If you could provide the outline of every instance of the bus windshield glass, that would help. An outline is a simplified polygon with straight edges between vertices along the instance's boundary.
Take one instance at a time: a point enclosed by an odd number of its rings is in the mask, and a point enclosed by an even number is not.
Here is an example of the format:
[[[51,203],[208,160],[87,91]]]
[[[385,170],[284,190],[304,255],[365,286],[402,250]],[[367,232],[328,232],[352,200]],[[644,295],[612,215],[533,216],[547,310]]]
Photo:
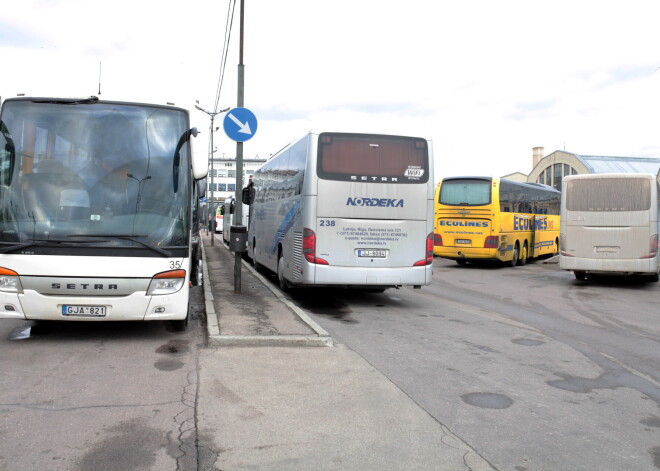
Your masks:
[[[4,144],[0,150],[0,243],[48,242],[62,245],[83,244],[98,247],[156,246],[181,247],[189,245],[191,186],[188,169],[190,165],[188,121],[186,111],[174,108],[106,102],[27,99],[17,99],[4,102],[0,123]]]
[[[376,135],[365,135],[330,133],[323,133],[319,135],[318,156],[318,175],[321,179],[347,181],[356,181],[374,183],[426,183],[429,178],[428,146],[426,139],[407,137]]]
[[[483,206],[491,203],[491,182],[487,180],[466,179],[460,180],[445,180],[442,185],[439,197],[439,203],[446,205],[461,206]]]
[[[650,209],[651,201],[650,180],[641,178],[603,178],[601,179],[578,179],[568,181],[566,189],[567,197],[567,210],[572,211],[599,212],[646,211]]]

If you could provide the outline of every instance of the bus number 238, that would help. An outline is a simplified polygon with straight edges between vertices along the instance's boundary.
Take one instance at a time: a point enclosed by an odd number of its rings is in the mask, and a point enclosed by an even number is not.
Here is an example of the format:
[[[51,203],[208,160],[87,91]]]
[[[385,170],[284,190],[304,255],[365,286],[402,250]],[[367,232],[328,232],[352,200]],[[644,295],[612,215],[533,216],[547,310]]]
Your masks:
[[[329,219],[323,220],[324,219],[320,220],[320,226],[323,227],[334,227],[335,225],[335,220],[331,220]]]

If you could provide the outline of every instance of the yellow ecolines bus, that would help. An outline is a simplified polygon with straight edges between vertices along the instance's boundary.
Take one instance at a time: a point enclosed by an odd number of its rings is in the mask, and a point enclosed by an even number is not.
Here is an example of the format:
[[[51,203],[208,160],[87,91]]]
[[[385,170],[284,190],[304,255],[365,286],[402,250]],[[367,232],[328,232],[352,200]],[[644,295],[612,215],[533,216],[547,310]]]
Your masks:
[[[434,244],[434,255],[454,260],[461,265],[471,261],[488,260],[501,261],[512,267],[525,264],[528,259],[558,253],[560,228],[560,207],[561,193],[551,187],[536,183],[525,183],[492,177],[471,177],[446,177],[438,183],[435,193]]]

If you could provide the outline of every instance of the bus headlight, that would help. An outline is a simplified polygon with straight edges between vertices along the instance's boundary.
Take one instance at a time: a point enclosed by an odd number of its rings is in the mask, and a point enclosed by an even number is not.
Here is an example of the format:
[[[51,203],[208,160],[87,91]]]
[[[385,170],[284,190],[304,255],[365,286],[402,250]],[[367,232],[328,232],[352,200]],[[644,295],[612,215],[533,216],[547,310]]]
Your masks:
[[[12,270],[0,267],[0,291],[16,293],[18,294],[23,292],[22,287],[18,273]]]
[[[146,294],[149,295],[164,295],[176,293],[178,291],[182,288],[185,282],[185,278],[186,274],[185,270],[173,270],[156,274],[151,281]]]

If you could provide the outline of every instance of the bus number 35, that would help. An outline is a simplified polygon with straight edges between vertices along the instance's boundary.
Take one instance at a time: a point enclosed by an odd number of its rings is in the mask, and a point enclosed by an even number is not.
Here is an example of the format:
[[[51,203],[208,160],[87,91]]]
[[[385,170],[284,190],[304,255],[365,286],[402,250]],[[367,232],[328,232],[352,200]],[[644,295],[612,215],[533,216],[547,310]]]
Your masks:
[[[334,227],[335,225],[335,220],[322,220],[324,219],[320,220],[320,226],[323,227],[325,226],[330,227]]]

